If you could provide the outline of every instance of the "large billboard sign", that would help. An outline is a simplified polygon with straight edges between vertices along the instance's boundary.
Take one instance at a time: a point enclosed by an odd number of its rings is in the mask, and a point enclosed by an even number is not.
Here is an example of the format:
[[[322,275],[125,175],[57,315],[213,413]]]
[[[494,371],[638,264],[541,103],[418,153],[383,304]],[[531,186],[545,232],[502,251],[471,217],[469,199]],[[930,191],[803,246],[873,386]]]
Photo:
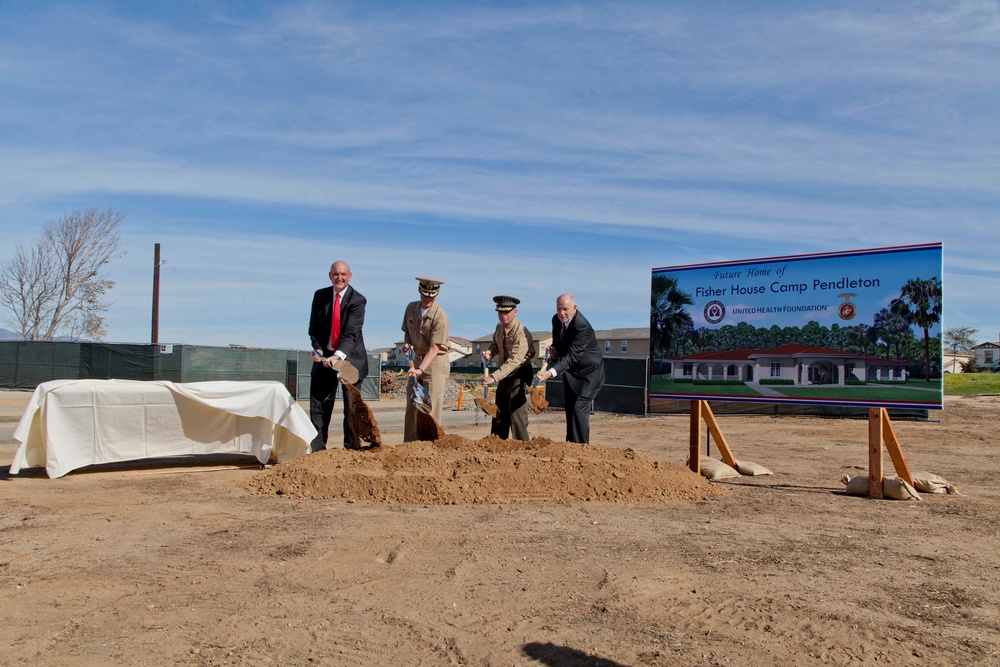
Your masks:
[[[942,244],[926,244],[656,268],[652,270],[650,323],[651,375],[649,395],[651,412],[663,411],[666,400],[713,400],[927,409],[942,408],[941,368]]]

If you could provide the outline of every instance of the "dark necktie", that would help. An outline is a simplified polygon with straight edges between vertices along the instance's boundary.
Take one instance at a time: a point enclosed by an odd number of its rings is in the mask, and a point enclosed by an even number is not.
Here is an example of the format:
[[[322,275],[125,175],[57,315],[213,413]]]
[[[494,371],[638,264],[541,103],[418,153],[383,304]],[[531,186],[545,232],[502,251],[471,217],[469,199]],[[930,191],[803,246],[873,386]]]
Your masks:
[[[564,340],[566,335],[567,328],[567,324],[563,322],[561,329],[560,341]]]
[[[341,322],[340,311],[341,297],[341,293],[336,293],[331,324],[331,332],[329,350],[336,351],[340,336]]]

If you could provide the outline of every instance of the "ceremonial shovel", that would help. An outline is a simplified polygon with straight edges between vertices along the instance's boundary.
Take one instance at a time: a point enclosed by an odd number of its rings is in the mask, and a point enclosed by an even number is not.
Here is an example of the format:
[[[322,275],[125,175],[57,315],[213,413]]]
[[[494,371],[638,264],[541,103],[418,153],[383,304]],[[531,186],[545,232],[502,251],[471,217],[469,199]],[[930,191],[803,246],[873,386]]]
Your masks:
[[[411,376],[410,380],[411,386],[410,396],[415,408],[421,412],[426,414],[430,414],[432,409],[432,402],[428,391],[416,378]],[[412,346],[408,352],[409,367],[411,371],[415,368],[413,360]]]
[[[340,381],[353,385],[358,382],[359,376],[359,371],[346,359],[338,359],[329,366],[334,370],[338,372]],[[315,350],[313,352],[314,358],[321,362],[325,361],[323,357]]]
[[[547,409],[549,404],[545,397],[545,389],[539,386],[540,381],[537,375],[532,383],[530,394],[530,407],[535,414],[539,414]],[[551,357],[547,348],[542,367],[540,372],[545,372]]]
[[[487,386],[483,386],[483,399],[475,398],[475,402],[483,411],[491,416],[496,421],[499,416],[499,409],[497,405],[489,400],[489,391]],[[487,362],[483,353],[481,355],[483,365],[484,379],[489,376]]]

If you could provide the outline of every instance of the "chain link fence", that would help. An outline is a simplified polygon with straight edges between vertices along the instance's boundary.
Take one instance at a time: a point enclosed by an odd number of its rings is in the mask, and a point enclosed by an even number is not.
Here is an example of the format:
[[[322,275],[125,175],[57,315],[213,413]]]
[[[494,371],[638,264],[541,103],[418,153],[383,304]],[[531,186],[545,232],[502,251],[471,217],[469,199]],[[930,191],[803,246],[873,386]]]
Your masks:
[[[111,379],[149,381],[157,380],[179,382],[222,381],[277,381],[285,385],[294,397],[297,393],[298,351],[183,345],[173,345],[3,341],[0,345],[0,387],[31,390],[43,382],[65,379]]]
[[[363,399],[367,402],[380,400],[381,371],[382,371],[381,359],[380,355],[368,355],[369,372],[363,380],[359,389]],[[298,400],[308,400],[311,383],[311,371],[313,363],[311,353],[307,351],[298,352],[297,362],[298,366],[298,372],[296,380],[296,391],[289,390]]]
[[[595,399],[594,411],[620,414],[643,415],[647,414],[647,393],[648,359],[632,357],[604,357],[605,383]],[[546,381],[546,399],[552,408],[565,408],[563,385],[560,376]]]

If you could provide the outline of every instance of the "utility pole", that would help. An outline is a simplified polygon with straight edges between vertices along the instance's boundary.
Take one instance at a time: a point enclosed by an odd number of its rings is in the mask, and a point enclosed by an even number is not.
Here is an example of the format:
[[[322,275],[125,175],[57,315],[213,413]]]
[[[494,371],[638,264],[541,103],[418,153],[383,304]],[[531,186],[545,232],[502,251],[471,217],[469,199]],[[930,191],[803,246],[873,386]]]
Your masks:
[[[158,344],[159,286],[159,277],[161,261],[160,260],[160,243],[155,243],[154,250],[153,284],[152,307],[151,344]]]

